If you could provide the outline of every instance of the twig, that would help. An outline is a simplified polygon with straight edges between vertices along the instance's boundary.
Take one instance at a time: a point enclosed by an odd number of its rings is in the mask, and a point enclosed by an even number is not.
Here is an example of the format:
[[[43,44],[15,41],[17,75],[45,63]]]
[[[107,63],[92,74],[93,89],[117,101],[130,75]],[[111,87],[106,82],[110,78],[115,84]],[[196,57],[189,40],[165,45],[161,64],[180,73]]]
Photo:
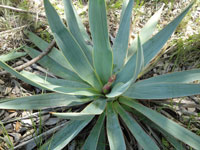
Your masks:
[[[14,68],[16,71],[20,71],[33,64],[42,58],[49,53],[54,46],[56,42],[54,41],[56,40],[53,40],[48,47],[46,51],[43,52],[39,55],[33,59],[28,62],[24,64]],[[3,75],[7,74],[9,72],[5,71],[1,71],[3,72],[0,72],[0,76]]]
[[[32,14],[37,15],[40,17],[46,18],[46,16],[45,15],[39,14],[35,12],[25,10],[13,7],[4,5],[0,5],[0,8],[9,9],[17,12],[24,13],[28,13]]]
[[[16,31],[21,30],[29,26],[30,25],[26,25],[18,27],[17,27],[10,30],[8,30],[0,32],[0,35],[6,34],[12,32]]]
[[[40,71],[41,72],[45,73],[44,74],[54,78],[57,78],[54,74],[49,72],[45,69],[41,67],[34,63],[34,64],[31,65],[32,68]],[[29,60],[25,58],[21,58],[26,62],[30,61]]]

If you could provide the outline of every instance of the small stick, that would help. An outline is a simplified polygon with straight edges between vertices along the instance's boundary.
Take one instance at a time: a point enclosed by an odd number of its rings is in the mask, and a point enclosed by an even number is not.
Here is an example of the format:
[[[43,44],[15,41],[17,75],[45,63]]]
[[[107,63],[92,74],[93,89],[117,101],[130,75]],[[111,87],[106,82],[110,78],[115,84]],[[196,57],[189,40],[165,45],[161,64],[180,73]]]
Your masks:
[[[40,17],[46,18],[46,16],[41,14],[39,14],[35,12],[25,10],[13,7],[4,5],[0,5],[0,8],[8,9],[18,12],[24,13],[28,13],[32,14],[37,15]]]
[[[49,53],[54,46],[56,42],[57,41],[53,40],[48,47],[46,51],[43,52],[39,55],[28,62],[24,64],[14,68],[16,71],[20,71],[33,64],[42,58]],[[9,72],[5,71],[1,71],[3,72],[0,72],[0,76],[3,75],[7,74]]]
[[[30,25],[26,25],[18,27],[12,29],[0,32],[0,35],[6,34],[12,32],[21,30],[29,26]]]

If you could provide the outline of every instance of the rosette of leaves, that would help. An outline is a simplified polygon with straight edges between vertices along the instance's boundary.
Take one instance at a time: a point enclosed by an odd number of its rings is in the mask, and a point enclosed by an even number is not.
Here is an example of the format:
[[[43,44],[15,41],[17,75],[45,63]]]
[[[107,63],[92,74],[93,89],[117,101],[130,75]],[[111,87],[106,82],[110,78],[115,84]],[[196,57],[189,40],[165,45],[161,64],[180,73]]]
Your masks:
[[[86,31],[70,0],[63,0],[64,4],[67,27],[64,25],[56,11],[48,0],[44,0],[45,9],[49,24],[59,49],[55,48],[46,56],[38,62],[54,74],[57,78],[33,74],[33,73],[25,71],[17,72],[2,61],[0,61],[0,66],[18,78],[32,85],[45,90],[53,91],[53,93],[10,99],[1,100],[0,105],[0,109],[11,109],[34,110],[64,106],[82,106],[82,111],[78,112],[54,112],[53,115],[65,119],[69,119],[69,122],[48,141],[42,145],[41,149],[62,149],[71,141],[93,120],[95,123],[82,146],[83,150],[108,149],[107,142],[111,150],[122,150],[126,149],[125,137],[127,132],[131,133],[141,148],[147,150],[157,150],[161,147],[153,137],[144,129],[145,125],[150,127],[160,132],[177,150],[184,149],[186,145],[196,149],[200,149],[200,137],[178,124],[144,105],[146,100],[153,101],[200,94],[200,85],[193,81],[200,81],[200,70],[192,70],[172,73],[158,76],[143,80],[137,80],[138,77],[147,67],[151,60],[155,58],[163,46],[172,34],[180,22],[192,6],[191,4],[179,15],[163,29],[153,36],[152,35],[161,14],[162,8],[153,15],[129,47],[129,34],[133,4],[134,0],[125,0],[122,9],[119,29],[112,47],[109,40],[106,15],[106,6],[104,0],[89,0],[89,20],[91,35],[91,39]],[[47,43],[31,32],[26,32],[29,38],[39,49],[44,50],[48,47]],[[41,52],[29,47],[24,48],[31,57],[36,57]]]

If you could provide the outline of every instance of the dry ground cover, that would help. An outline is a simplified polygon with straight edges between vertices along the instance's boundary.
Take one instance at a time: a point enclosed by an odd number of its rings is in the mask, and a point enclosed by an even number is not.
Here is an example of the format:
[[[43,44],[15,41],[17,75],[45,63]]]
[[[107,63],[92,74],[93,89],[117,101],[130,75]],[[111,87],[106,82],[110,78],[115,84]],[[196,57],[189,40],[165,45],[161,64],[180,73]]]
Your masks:
[[[43,4],[42,0],[0,0],[0,55],[7,54],[13,51],[17,51],[21,52],[24,45],[34,46],[24,34],[24,31],[28,30],[37,34],[48,42],[51,42],[53,38],[46,19],[44,12]],[[16,148],[14,149],[28,149],[26,150],[37,149],[45,139],[52,135],[63,126],[65,125],[67,121],[56,118],[50,115],[49,112],[57,110],[62,111],[68,110],[67,106],[63,108],[48,109],[37,112],[38,111],[30,111],[0,110],[0,150]],[[142,79],[167,73],[174,71],[180,71],[195,68],[200,68],[200,10],[200,2],[197,0],[192,9],[184,19],[168,42],[163,49],[162,54],[152,62],[147,72],[141,77]],[[160,112],[169,118],[175,121],[199,135],[200,135],[200,95],[188,97],[172,99],[170,99],[163,102],[156,101],[155,103],[147,103],[151,108]],[[133,25],[130,38],[130,42],[135,38],[137,34],[151,16],[165,3],[162,15],[156,32],[158,31],[179,14],[192,0],[182,0],[162,1],[151,0],[149,1],[136,2],[133,13],[132,20]],[[9,74],[0,74],[0,100],[9,97],[17,97],[28,96],[46,92],[25,83],[21,81]],[[110,1],[108,4],[108,18],[111,43],[116,35],[118,28],[121,5],[121,1]],[[69,144],[68,149],[72,150],[79,149],[91,128],[90,126],[81,132],[80,136],[77,137]],[[89,33],[88,13],[88,5],[82,5],[77,0],[73,0],[74,3],[79,12]],[[48,72],[48,69],[42,68],[39,64],[35,63],[25,69],[35,73],[54,77],[54,75]],[[166,139],[156,132],[150,129],[153,137],[157,139],[157,141],[164,144],[163,149],[172,149],[172,146],[168,143]],[[8,62],[8,64],[14,67],[18,66],[30,61],[30,57],[24,56]],[[61,1],[51,0],[51,1],[62,17],[64,14],[64,9]],[[134,140],[127,139],[130,149],[134,149]],[[74,107],[75,110],[82,109]]]

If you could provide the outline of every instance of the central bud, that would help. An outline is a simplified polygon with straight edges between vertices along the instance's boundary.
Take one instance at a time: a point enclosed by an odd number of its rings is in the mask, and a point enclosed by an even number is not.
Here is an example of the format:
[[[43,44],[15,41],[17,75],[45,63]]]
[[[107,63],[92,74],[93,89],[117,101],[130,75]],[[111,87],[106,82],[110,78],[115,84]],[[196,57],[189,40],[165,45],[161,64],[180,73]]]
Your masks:
[[[110,92],[112,84],[113,84],[116,79],[116,75],[115,74],[111,76],[106,84],[103,86],[102,90],[103,94],[106,94]]]

